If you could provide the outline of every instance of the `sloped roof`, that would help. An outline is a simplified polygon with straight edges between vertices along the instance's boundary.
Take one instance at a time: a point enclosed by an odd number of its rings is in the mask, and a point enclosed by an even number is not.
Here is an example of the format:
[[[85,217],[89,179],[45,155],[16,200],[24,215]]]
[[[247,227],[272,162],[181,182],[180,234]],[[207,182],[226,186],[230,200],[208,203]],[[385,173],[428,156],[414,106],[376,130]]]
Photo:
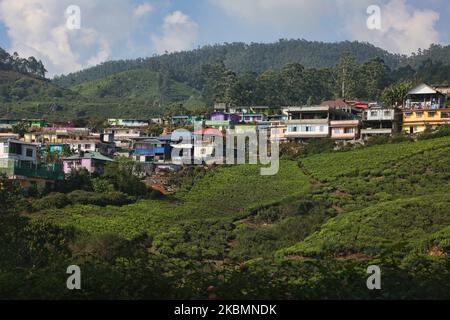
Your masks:
[[[194,132],[194,135],[212,136],[218,136],[222,137],[224,136],[222,132],[219,130],[215,128],[204,128],[204,129]]]
[[[325,101],[321,103],[321,106],[327,106],[333,108],[348,108],[349,106],[344,100],[340,99],[336,100],[331,100]]]
[[[442,94],[430,86],[426,84],[421,84],[412,89],[408,92],[408,95],[412,95],[429,94],[438,94],[436,93]]]
[[[83,156],[79,155],[69,157],[62,159],[65,160],[71,160],[90,159],[102,161],[106,161],[110,162],[114,161],[114,160],[105,156],[98,152],[87,152],[89,153],[85,153]]]

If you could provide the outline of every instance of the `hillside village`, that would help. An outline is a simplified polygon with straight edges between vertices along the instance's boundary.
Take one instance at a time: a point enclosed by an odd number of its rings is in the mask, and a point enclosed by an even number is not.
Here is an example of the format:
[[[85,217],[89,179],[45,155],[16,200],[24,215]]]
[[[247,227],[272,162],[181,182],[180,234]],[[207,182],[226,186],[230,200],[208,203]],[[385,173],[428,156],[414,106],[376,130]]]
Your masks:
[[[165,170],[174,171],[179,170],[186,161],[202,160],[207,165],[214,155],[215,137],[224,137],[231,130],[243,135],[265,129],[269,134],[267,138],[269,142],[306,144],[312,139],[330,139],[336,142],[336,146],[363,144],[377,136],[414,135],[450,124],[450,107],[448,103],[450,87],[421,84],[410,90],[403,100],[402,106],[387,106],[379,103],[356,100],[341,100],[325,101],[318,105],[294,106],[283,107],[275,110],[265,106],[235,106],[219,103],[214,106],[214,111],[206,115],[177,115],[167,118],[156,118],[147,120],[135,119],[108,119],[102,128],[95,130],[84,127],[76,127],[72,122],[50,123],[42,119],[0,119],[0,171],[7,175],[9,179],[16,180],[25,188],[33,186],[53,188],[74,170],[84,168],[92,175],[99,175],[103,172],[105,165],[121,157],[132,159],[141,166],[143,172],[148,176]],[[171,131],[181,128],[188,129],[190,133],[182,142],[172,138]],[[174,148],[179,150],[180,157],[172,157]],[[156,128],[162,133],[158,135],[151,128]],[[195,131],[199,126],[203,130]]]

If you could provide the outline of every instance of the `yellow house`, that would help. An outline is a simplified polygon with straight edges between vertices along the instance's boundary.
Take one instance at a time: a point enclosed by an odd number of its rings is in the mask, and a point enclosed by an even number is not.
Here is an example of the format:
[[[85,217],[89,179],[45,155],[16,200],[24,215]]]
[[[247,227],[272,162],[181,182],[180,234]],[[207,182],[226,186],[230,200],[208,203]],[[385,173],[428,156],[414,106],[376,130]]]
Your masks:
[[[409,91],[405,99],[405,103],[403,107],[403,131],[410,134],[423,132],[427,129],[433,129],[442,125],[450,124],[450,108],[447,104],[447,94],[435,88],[429,86],[425,84],[422,84]]]
[[[407,133],[419,133],[424,131],[427,129],[434,129],[439,126],[442,125],[450,124],[450,108],[444,108],[446,109],[428,110],[403,110],[403,131]]]

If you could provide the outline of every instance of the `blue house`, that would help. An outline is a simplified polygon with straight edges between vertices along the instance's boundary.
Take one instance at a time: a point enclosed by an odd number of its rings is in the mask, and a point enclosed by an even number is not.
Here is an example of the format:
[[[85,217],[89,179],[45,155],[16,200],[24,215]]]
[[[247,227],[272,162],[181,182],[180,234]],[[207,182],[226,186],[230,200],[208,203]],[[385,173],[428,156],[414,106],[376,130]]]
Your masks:
[[[162,140],[155,138],[149,138],[135,143],[134,148],[132,153],[135,161],[143,163],[163,163],[170,160],[171,150],[170,146],[170,142]]]

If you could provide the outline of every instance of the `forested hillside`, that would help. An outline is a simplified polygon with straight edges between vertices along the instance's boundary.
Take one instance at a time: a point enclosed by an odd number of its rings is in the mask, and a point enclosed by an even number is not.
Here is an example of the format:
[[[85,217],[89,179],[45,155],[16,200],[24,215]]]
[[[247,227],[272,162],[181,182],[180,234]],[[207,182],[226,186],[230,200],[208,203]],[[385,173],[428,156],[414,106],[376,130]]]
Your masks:
[[[278,69],[289,63],[300,63],[306,68],[325,68],[334,67],[341,56],[348,52],[354,56],[356,64],[361,64],[375,58],[382,58],[390,69],[396,69],[410,65],[413,69],[417,69],[425,62],[430,59],[435,63],[441,63],[445,65],[450,65],[450,46],[432,45],[429,49],[421,50],[409,57],[393,54],[367,43],[353,42],[326,43],[301,40],[281,40],[278,42],[269,44],[255,43],[250,44],[236,43],[207,46],[191,51],[168,54],[152,58],[110,62],[69,75],[55,78],[56,83],[63,86],[69,86],[87,81],[99,79],[115,73],[136,68],[147,67],[152,70],[169,72],[174,79],[183,82],[188,82],[197,89],[201,89],[201,83],[196,80],[202,72],[202,66],[223,61],[226,67],[236,73],[254,72],[259,74],[269,69]]]
[[[283,40],[273,44],[247,44],[238,43],[203,47],[193,51],[170,54],[144,59],[107,62],[99,66],[48,81],[42,78],[45,68],[33,58],[23,59],[15,55],[11,56],[2,50],[0,89],[0,116],[12,118],[23,117],[34,117],[60,120],[98,116],[107,117],[149,117],[165,115],[169,113],[187,113],[204,112],[206,107],[211,108],[215,101],[241,105],[267,105],[274,108],[286,105],[315,104],[325,100],[339,98],[383,101],[387,104],[400,103],[406,90],[416,83],[424,83],[450,85],[450,62],[447,54],[450,48],[435,45],[410,57],[394,55],[366,43],[351,42],[333,43],[310,42],[303,40]],[[346,90],[342,92],[343,82]]]
[[[206,46],[195,50],[170,54],[144,59],[110,62],[69,75],[55,78],[55,83],[64,86],[69,86],[89,80],[95,80],[114,73],[135,68],[148,68],[155,71],[166,71],[176,80],[189,83],[196,88],[200,88],[202,83],[197,80],[200,76],[204,65],[213,65],[222,61],[227,68],[236,73],[254,72],[259,74],[269,69],[279,69],[287,63],[299,63],[308,68],[323,68],[334,67],[339,59],[344,53],[351,52],[355,58],[357,65],[375,58],[382,58],[388,66],[394,68],[404,61],[405,57],[395,55],[367,43],[351,42],[330,43],[318,42],[312,42],[304,40],[281,40],[278,42],[269,44],[257,43],[248,44],[242,43],[235,43]]]
[[[28,59],[20,58],[16,51],[13,55],[11,55],[3,49],[0,47],[0,71],[6,70],[10,71],[14,71],[28,74],[44,78],[47,71],[43,65],[42,61],[38,61],[33,57],[29,57]]]
[[[10,57],[6,52],[0,66],[0,117],[15,118],[44,118],[57,121],[98,116],[107,117],[150,117],[165,114],[165,109],[173,104],[181,105],[188,110],[205,106],[200,93],[186,84],[175,81],[164,74],[146,69],[123,71],[119,68],[114,70],[121,71],[94,81],[83,82],[83,84],[69,87],[62,87],[43,77],[45,69],[39,62],[36,73],[30,66],[30,62],[37,61],[32,57],[24,60],[16,55]]]

